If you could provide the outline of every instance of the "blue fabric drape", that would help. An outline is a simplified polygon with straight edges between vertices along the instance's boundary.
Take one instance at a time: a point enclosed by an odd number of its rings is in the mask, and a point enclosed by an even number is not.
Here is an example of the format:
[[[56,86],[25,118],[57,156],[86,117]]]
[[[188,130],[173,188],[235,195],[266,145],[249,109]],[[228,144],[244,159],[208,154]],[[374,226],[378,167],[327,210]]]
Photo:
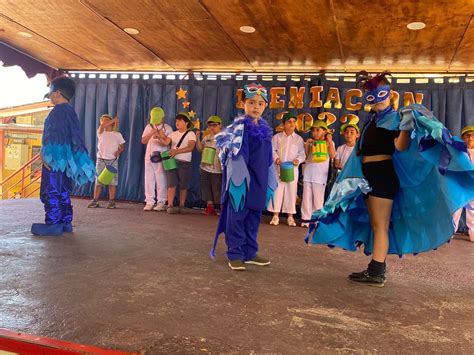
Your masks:
[[[199,80],[191,76],[190,80],[146,79],[141,77],[136,79],[76,77],[76,93],[73,103],[85,135],[85,143],[92,157],[96,159],[97,139],[96,134],[100,115],[107,113],[119,117],[119,130],[126,141],[125,146],[126,150],[119,159],[119,184],[117,188],[117,199],[144,201],[144,162],[145,147],[141,142],[141,135],[148,121],[148,114],[152,106],[160,106],[164,109],[166,122],[174,128],[175,113],[187,110],[182,107],[183,100],[177,100],[176,91],[182,88],[188,91],[186,100],[190,102],[189,110],[193,110],[200,119],[203,129],[208,116],[217,115],[222,118],[224,126],[230,123],[239,112],[235,106],[237,101],[236,92],[243,84],[259,81],[267,88],[276,87],[286,87],[285,109],[267,109],[263,115],[274,128],[279,124],[275,117],[279,112],[287,111],[290,87],[305,87],[304,108],[295,111],[311,113],[315,119],[320,112],[328,111],[334,113],[337,118],[350,113],[358,115],[360,119],[360,125],[364,123],[368,113],[362,111],[356,112],[344,110],[344,99],[346,91],[354,87],[354,82],[346,82],[341,79],[334,81],[322,76],[313,76],[308,80],[302,77],[298,79],[288,76],[285,81],[277,80],[276,75],[269,82],[266,77],[257,76],[256,80],[238,80],[234,77],[223,81],[218,75],[216,80]],[[423,105],[434,111],[435,116],[449,128],[454,135],[458,135],[464,125],[474,125],[474,83],[465,81],[461,76],[459,83],[451,83],[446,79],[441,83],[435,83],[432,79],[427,83],[416,83],[414,79],[407,83],[398,83],[396,79],[392,80],[392,88],[400,93],[401,105],[403,101],[403,94],[408,91],[424,93]],[[324,104],[330,86],[339,88],[343,109],[308,108],[311,97],[309,90],[311,86],[324,86],[321,98]],[[187,202],[189,206],[201,206],[199,172],[200,154],[195,150],[193,154],[192,166],[193,170]],[[92,196],[92,184],[74,188],[73,195],[84,196]],[[339,134],[340,123],[336,122],[330,127],[336,130],[334,137],[336,145],[342,144],[343,139]],[[306,139],[308,134],[301,134]]]

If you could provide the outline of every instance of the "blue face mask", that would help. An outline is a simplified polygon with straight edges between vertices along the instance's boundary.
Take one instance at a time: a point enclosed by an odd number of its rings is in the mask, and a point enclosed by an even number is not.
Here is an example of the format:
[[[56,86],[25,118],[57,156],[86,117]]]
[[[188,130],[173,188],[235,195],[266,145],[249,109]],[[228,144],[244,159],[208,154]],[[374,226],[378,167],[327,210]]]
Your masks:
[[[370,105],[378,103],[383,101],[390,96],[390,86],[388,85],[383,85],[385,86],[380,86],[375,89],[365,92],[363,97],[365,103]]]
[[[243,89],[244,91],[245,98],[247,99],[255,97],[257,95],[259,95],[268,103],[267,91],[262,85],[253,83],[252,84],[244,85]]]

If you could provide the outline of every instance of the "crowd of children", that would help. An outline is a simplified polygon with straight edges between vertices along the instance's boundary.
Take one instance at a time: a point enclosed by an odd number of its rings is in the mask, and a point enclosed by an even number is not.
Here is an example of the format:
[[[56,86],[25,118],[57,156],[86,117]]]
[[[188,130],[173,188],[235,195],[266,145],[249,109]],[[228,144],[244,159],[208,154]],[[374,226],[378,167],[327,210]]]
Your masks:
[[[200,166],[201,197],[206,206],[203,213],[208,216],[220,215],[211,256],[213,257],[219,235],[224,232],[228,251],[229,267],[234,270],[245,270],[246,264],[265,266],[271,262],[258,254],[257,236],[262,213],[266,210],[274,215],[269,223],[276,227],[280,222],[280,213],[287,214],[286,224],[291,227],[296,226],[297,203],[301,201],[301,227],[310,227],[307,237],[315,244],[326,244],[350,250],[364,243],[367,253],[374,255],[366,270],[348,276],[351,281],[378,286],[385,284],[385,259],[388,254],[416,253],[435,248],[445,242],[445,235],[457,230],[463,207],[466,211],[466,223],[470,240],[474,242],[474,202],[471,190],[465,188],[465,182],[472,180],[472,162],[474,158],[474,126],[466,126],[461,133],[462,141],[452,136],[431,113],[419,105],[396,112],[391,103],[391,90],[387,72],[372,76],[364,72],[358,76],[358,84],[364,91],[364,99],[372,108],[368,121],[360,131],[356,120],[350,120],[339,128],[345,142],[336,149],[329,120],[316,118],[306,141],[296,131],[297,114],[289,111],[282,116],[281,132],[275,134],[262,115],[268,103],[267,90],[259,84],[244,85],[242,96],[245,115],[238,117],[223,131],[221,117],[211,116],[207,119],[205,131],[196,130],[188,113],[180,111],[175,117],[176,131],[165,122],[163,108],[153,107],[150,112],[150,120],[143,132],[141,142],[146,146],[144,160],[145,211],[166,211],[170,214],[187,213],[185,205],[192,169],[192,153],[195,148],[202,154]],[[72,231],[72,208],[69,196],[73,180],[80,185],[95,178],[93,198],[88,207],[97,209],[102,188],[107,185],[109,195],[107,208],[114,209],[119,173],[118,159],[124,150],[125,140],[118,131],[119,118],[103,113],[97,132],[98,144],[95,170],[79,135],[77,116],[67,103],[74,94],[73,80],[63,78],[53,82],[49,95],[55,107],[46,121],[42,154],[44,164],[41,198],[45,206],[46,224],[34,223],[31,232],[38,235],[57,235]],[[424,217],[416,212],[412,213],[410,198],[439,199],[438,189],[442,194],[445,180],[458,198],[447,197],[444,204],[424,204],[427,210],[424,215],[436,216],[439,230],[429,233],[429,223],[406,223]],[[64,116],[71,127],[70,132],[57,128],[56,116]],[[427,239],[423,248],[406,236]],[[403,173],[414,169],[419,169],[416,179]],[[397,217],[397,225],[392,224],[392,203]],[[443,140],[436,141],[437,134],[428,134],[443,130]],[[301,199],[297,198],[300,181],[303,187]],[[430,149],[434,143],[443,146],[441,150]],[[437,170],[429,167],[438,160]],[[333,180],[332,171],[340,176]],[[406,155],[396,153],[406,150]]]

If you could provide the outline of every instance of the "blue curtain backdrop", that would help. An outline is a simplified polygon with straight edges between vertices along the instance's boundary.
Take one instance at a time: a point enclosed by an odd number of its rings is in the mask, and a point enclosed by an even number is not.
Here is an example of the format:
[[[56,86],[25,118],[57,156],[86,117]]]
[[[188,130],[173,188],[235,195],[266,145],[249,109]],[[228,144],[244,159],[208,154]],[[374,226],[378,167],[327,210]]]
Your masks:
[[[176,93],[180,88],[187,90],[187,99],[190,103],[189,110],[194,110],[201,121],[202,129],[207,118],[212,115],[221,116],[224,125],[229,124],[241,111],[235,108],[237,99],[235,93],[244,83],[259,82],[266,87],[286,87],[285,109],[267,109],[263,116],[274,128],[280,124],[275,117],[279,112],[286,111],[289,99],[289,88],[293,86],[306,88],[303,108],[296,113],[307,112],[315,117],[321,112],[328,111],[334,113],[337,118],[349,113],[357,114],[362,125],[368,114],[362,110],[357,112],[340,109],[308,109],[311,98],[309,87],[320,85],[324,87],[321,97],[324,103],[329,87],[338,87],[343,105],[346,91],[354,87],[354,82],[340,80],[330,80],[324,76],[311,76],[308,80],[301,76],[297,81],[293,75],[282,81],[280,76],[272,76],[273,80],[265,80],[268,76],[239,80],[234,76],[224,80],[219,76],[214,80],[198,80],[192,76],[186,80],[174,80],[137,77],[125,79],[118,77],[92,78],[86,77],[74,77],[77,87],[73,105],[81,122],[85,137],[85,142],[92,158],[96,158],[97,141],[96,134],[100,116],[105,113],[119,116],[119,130],[126,141],[126,148],[119,161],[119,184],[117,188],[117,199],[137,201],[144,201],[144,161],[145,147],[141,142],[141,135],[148,121],[148,113],[153,106],[162,106],[165,112],[166,122],[174,128],[175,113],[186,110],[182,107],[183,100],[178,100]],[[424,93],[423,103],[457,136],[464,125],[474,125],[474,83],[466,82],[462,76],[459,83],[450,83],[446,77],[443,83],[435,83],[433,79],[426,83],[417,83],[415,79],[410,79],[410,83],[399,83],[396,78],[392,80],[392,88],[400,93],[401,102],[405,91]],[[200,153],[195,150],[193,154],[193,171],[187,202],[187,206],[198,206],[202,204],[200,197],[199,172]],[[74,194],[78,196],[92,196],[93,185],[75,188]],[[330,127],[336,129],[334,137],[336,145],[342,144],[344,139],[337,133],[341,123],[337,122]],[[302,134],[303,138],[307,138],[309,134]]]

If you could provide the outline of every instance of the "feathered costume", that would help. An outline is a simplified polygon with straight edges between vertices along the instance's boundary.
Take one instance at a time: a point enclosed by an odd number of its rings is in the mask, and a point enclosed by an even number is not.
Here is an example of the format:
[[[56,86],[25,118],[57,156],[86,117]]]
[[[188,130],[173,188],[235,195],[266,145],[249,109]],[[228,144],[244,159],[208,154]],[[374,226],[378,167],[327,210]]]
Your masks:
[[[44,164],[42,170],[42,177],[40,191],[40,198],[44,205],[45,213],[45,224],[35,223],[32,227],[32,233],[38,235],[62,235],[63,231],[68,232],[72,231],[72,223],[73,214],[70,195],[74,182],[81,185],[93,181],[96,174],[94,165],[84,144],[79,121],[73,107],[66,102],[55,106],[46,119],[43,132],[41,153]]]
[[[257,255],[258,248],[257,235],[262,213],[266,208],[277,186],[277,180],[273,163],[271,140],[273,133],[272,129],[264,119],[259,119],[258,123],[254,123],[254,119],[249,116],[235,118],[233,123],[223,132],[216,136],[217,146],[220,150],[220,156],[223,168],[222,212],[220,216],[213,246],[211,252],[211,257],[215,258],[215,251],[219,235],[225,232],[225,238],[228,248],[227,255],[230,260],[240,260],[244,261],[251,260]]]
[[[453,135],[435,118],[431,112],[421,105],[412,105],[397,112],[391,108],[377,114],[372,114],[370,119],[376,121],[376,126],[390,130],[412,130],[409,148],[403,152],[395,151],[392,157],[400,183],[400,190],[393,202],[389,231],[389,248],[388,253],[401,255],[409,253],[415,254],[435,249],[449,241],[454,232],[452,213],[462,207],[474,198],[474,166],[467,156],[465,143]],[[362,158],[355,149],[338,178],[323,208],[313,214],[311,226],[306,237],[306,242],[310,237],[313,244],[326,244],[332,247],[336,246],[352,251],[363,244],[365,254],[371,254],[373,249],[373,235],[364,196],[371,189],[362,172]],[[364,137],[364,129],[359,142],[359,148]]]

